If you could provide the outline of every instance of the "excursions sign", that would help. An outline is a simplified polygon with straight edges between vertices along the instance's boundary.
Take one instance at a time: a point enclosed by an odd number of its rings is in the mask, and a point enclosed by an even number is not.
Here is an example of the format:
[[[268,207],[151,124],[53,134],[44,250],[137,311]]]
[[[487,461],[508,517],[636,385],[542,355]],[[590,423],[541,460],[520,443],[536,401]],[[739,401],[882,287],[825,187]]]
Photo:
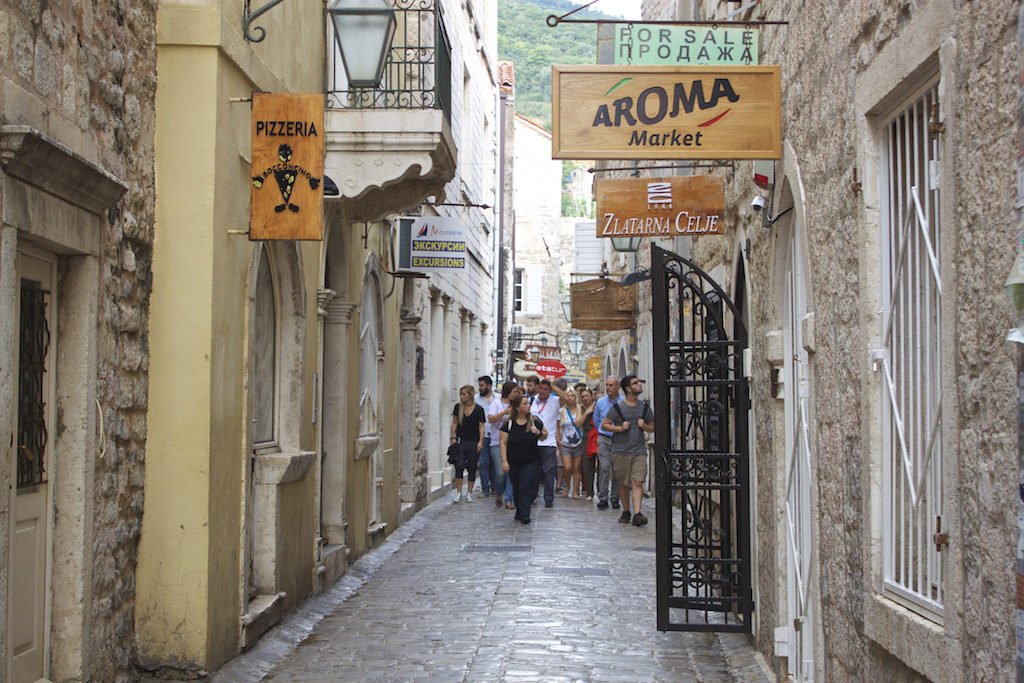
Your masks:
[[[706,176],[679,176],[656,178],[596,179],[595,184],[597,237],[639,236],[664,237],[716,234],[723,232],[721,217],[724,210],[724,193],[722,179]]]
[[[400,270],[420,272],[446,272],[465,269],[467,249],[466,229],[464,224],[455,217],[403,217],[399,222],[399,241],[397,253],[397,263]]]
[[[781,157],[781,82],[779,66],[709,67],[555,65],[552,74],[552,157],[556,159],[776,159]]]

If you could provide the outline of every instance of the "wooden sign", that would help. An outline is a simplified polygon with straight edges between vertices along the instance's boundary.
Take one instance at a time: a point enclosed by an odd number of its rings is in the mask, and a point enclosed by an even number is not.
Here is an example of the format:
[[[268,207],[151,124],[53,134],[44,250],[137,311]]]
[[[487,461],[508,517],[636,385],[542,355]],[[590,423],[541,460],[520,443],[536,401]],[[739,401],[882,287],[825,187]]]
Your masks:
[[[559,159],[775,159],[781,158],[781,79],[779,66],[712,66],[698,67],[655,66],[558,65],[552,67],[552,158]]]
[[[611,280],[600,278],[570,284],[572,328],[584,330],[610,330],[627,329],[633,326],[635,320],[634,309],[634,288],[630,286],[624,287]]]
[[[322,240],[322,222],[324,139],[324,98],[322,94],[277,94],[256,92],[252,97],[252,153],[249,240]]]
[[[689,176],[685,177],[602,179],[595,180],[598,237],[637,236],[668,237],[686,235],[720,234],[722,230],[721,217],[724,211],[724,190],[722,180],[709,176]]]

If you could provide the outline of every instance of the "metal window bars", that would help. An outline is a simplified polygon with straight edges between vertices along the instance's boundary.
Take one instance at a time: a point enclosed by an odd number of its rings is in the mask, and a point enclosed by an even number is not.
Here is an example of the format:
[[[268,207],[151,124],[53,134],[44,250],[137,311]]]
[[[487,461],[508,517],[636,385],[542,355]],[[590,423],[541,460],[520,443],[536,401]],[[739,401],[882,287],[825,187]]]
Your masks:
[[[941,273],[939,264],[940,234],[938,171],[938,143],[929,131],[929,117],[938,111],[938,88],[935,84],[887,125],[887,211],[883,239],[885,275],[882,367],[884,384],[883,473],[883,588],[886,595],[929,618],[941,622],[943,610],[943,572],[940,549],[933,540],[933,526],[943,515],[943,472],[941,435],[942,397],[941,364]]]
[[[47,355],[50,342],[50,332],[47,317],[47,299],[49,292],[43,289],[37,281],[22,278],[20,293],[19,353],[18,372],[18,412],[16,486],[20,489],[37,486],[46,483],[46,460],[48,433],[45,416],[46,407],[44,387]]]

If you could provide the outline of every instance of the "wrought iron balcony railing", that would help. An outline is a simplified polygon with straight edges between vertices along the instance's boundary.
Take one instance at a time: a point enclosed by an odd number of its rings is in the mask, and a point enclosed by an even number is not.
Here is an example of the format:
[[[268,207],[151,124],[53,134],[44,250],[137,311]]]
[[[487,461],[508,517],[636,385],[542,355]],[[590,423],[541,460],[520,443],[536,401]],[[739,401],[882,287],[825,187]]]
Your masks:
[[[334,38],[331,22],[327,22],[328,70],[327,107],[339,109],[442,109],[449,122],[451,113],[451,65],[450,46],[436,0],[387,0],[396,10],[398,25],[385,65],[383,77],[379,88],[351,88],[347,82],[341,56]]]

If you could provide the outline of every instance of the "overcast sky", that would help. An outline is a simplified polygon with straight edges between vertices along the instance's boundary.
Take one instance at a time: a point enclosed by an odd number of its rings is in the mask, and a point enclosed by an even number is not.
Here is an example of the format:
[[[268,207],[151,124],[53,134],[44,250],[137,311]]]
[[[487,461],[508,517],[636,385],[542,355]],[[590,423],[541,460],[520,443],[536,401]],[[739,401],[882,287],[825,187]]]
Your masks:
[[[641,19],[641,0],[600,0],[588,9],[611,15],[615,15],[628,19]],[[586,0],[572,0],[578,5],[586,4]]]

